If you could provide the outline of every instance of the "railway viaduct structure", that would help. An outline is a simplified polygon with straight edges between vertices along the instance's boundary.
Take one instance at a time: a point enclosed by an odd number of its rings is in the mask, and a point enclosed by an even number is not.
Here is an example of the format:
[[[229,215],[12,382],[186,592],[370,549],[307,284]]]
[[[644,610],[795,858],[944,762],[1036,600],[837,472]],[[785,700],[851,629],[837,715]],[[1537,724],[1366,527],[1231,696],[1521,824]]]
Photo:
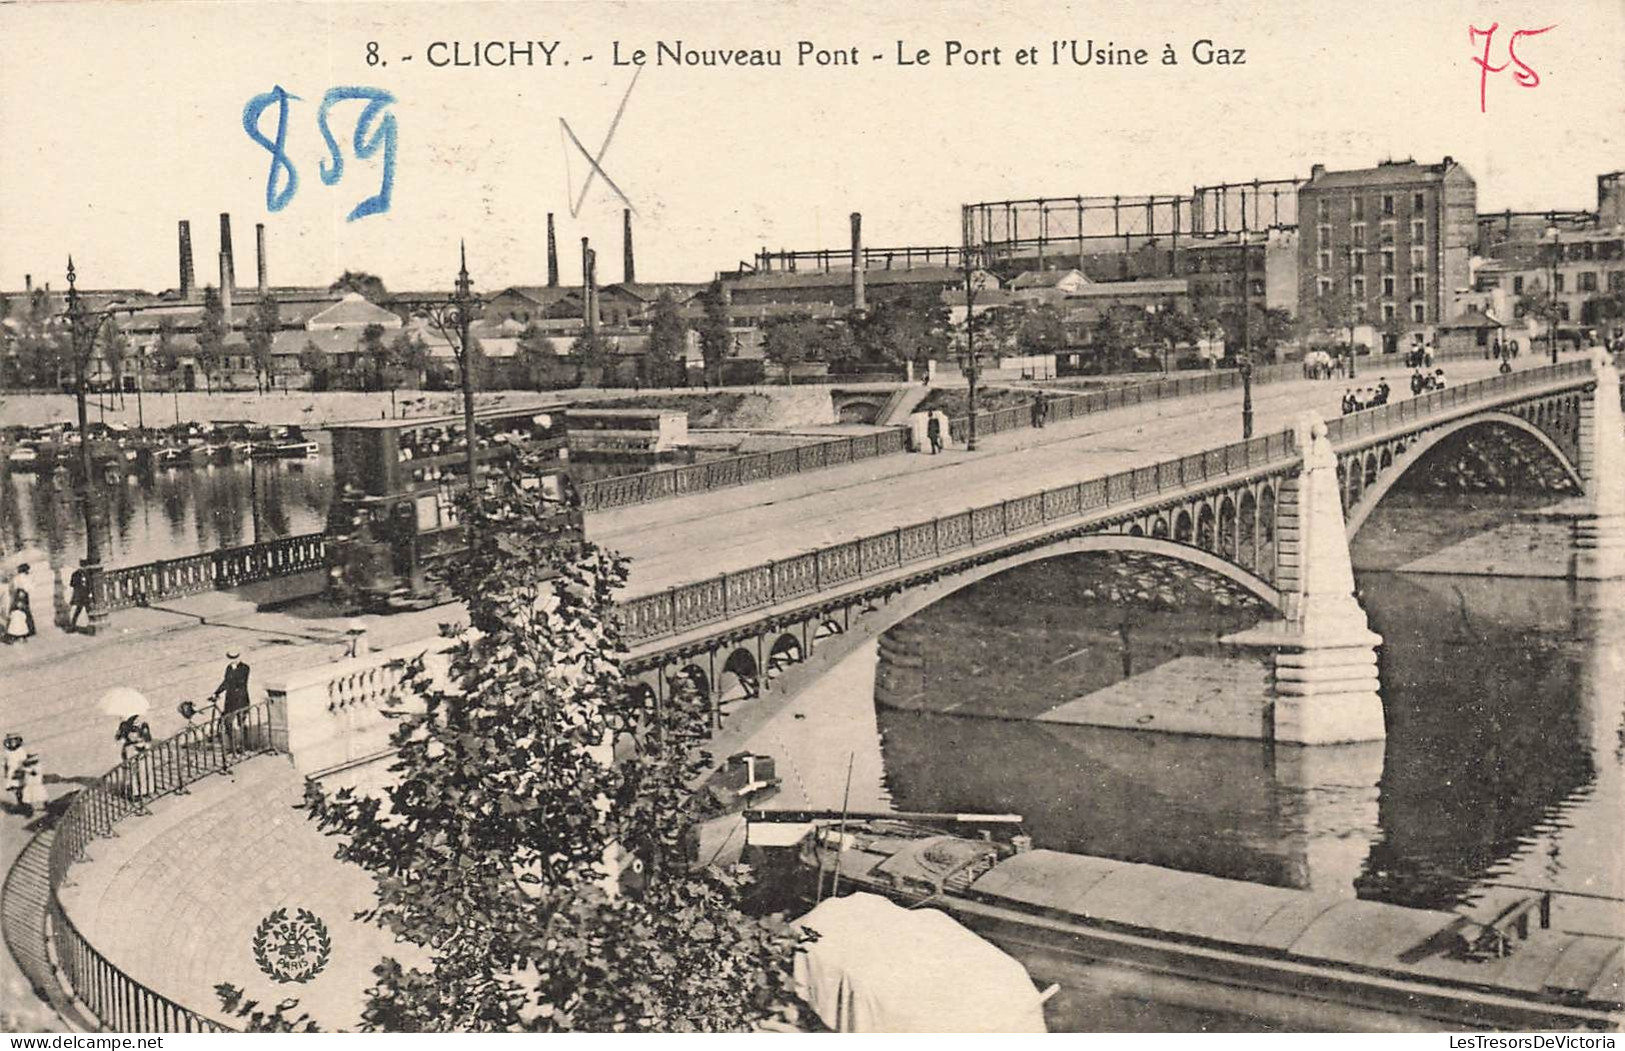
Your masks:
[[[1355,595],[1348,543],[1395,483],[1452,438],[1495,429],[1519,443],[1547,472],[1581,494],[1562,508],[1573,520],[1572,577],[1597,580],[1625,578],[1625,437],[1618,370],[1601,350],[1590,359],[1504,375],[1327,421],[1305,415],[1293,429],[912,524],[621,602],[631,673],[641,687],[662,696],[677,675],[687,676],[714,699],[719,716],[725,703],[824,669],[863,643],[954,591],[1027,562],[1092,551],[1141,551],[1227,578],[1264,600],[1274,616],[1228,641],[1268,652],[1273,670],[1274,740],[1317,745],[1384,737],[1376,658],[1378,644]]]

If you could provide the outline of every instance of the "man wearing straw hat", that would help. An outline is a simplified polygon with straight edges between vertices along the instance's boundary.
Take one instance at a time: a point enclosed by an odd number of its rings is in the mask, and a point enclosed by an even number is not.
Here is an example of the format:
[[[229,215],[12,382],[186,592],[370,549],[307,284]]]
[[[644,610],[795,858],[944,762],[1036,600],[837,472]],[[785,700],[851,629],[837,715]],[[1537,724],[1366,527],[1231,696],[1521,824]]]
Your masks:
[[[211,700],[218,700],[223,694],[222,718],[227,746],[231,751],[237,751],[240,746],[239,729],[243,727],[244,718],[242,714],[250,707],[249,688],[250,667],[241,660],[239,650],[231,649],[226,654],[228,661],[222,681],[211,695]]]

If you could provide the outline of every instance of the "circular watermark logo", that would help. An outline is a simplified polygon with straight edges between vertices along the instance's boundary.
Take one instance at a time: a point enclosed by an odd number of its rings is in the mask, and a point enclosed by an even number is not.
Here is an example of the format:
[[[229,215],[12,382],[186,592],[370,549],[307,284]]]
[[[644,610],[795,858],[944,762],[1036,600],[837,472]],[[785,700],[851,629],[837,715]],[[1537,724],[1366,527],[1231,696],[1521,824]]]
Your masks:
[[[331,940],[327,927],[318,916],[306,909],[298,909],[290,919],[287,908],[277,908],[258,925],[253,941],[254,956],[261,970],[276,981],[283,983],[307,983],[324,969],[331,955]]]

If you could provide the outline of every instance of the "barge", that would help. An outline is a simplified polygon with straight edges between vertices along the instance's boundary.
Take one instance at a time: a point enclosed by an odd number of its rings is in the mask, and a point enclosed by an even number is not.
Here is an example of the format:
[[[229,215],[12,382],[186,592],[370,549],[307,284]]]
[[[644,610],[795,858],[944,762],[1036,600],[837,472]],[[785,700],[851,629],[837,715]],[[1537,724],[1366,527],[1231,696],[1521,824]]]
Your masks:
[[[1318,894],[1133,863],[941,834],[928,827],[888,820],[787,824],[763,811],[751,811],[749,856],[776,876],[793,871],[820,898],[830,883],[842,891],[878,893],[907,906],[939,908],[1023,963],[1035,980],[1083,993],[1116,996],[1250,1019],[1261,1029],[1372,1031],[1441,1030],[1618,1030],[1625,1021],[1625,939],[1609,935],[1550,929],[1549,897],[1500,898],[1473,915]]]

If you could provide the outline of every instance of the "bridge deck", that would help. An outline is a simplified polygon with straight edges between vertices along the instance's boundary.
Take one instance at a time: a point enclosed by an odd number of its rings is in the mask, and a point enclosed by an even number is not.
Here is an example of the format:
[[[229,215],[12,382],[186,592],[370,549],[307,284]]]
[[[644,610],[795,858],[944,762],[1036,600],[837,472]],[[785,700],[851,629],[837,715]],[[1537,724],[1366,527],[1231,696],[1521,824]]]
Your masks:
[[[1144,404],[1053,424],[1042,430],[1019,430],[989,437],[975,455],[958,448],[940,455],[903,455],[588,516],[588,538],[632,558],[631,578],[621,601],[686,583],[1007,499],[1221,446],[1241,439],[1239,390],[1172,401]],[[1255,435],[1288,429],[1297,413],[1311,409],[1336,418],[1347,381],[1290,381],[1254,389]],[[1407,369],[1366,367],[1355,386],[1369,385],[1385,374],[1393,388],[1392,403],[1409,398]],[[1495,363],[1472,360],[1453,363],[1447,373],[1452,386],[1495,375]]]

